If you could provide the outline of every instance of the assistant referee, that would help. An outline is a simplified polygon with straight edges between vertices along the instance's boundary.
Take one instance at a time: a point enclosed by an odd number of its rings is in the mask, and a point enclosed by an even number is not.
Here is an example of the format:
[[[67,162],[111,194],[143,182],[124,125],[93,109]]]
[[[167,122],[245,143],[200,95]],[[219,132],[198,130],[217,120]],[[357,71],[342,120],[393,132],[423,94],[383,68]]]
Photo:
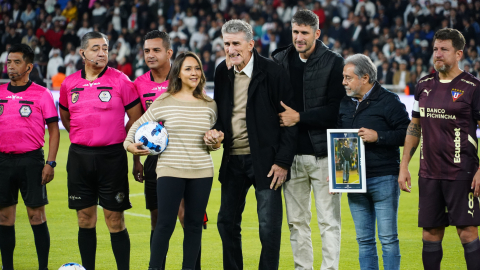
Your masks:
[[[82,36],[80,54],[86,63],[83,69],[67,77],[61,86],[60,95],[60,115],[63,123],[69,134],[71,142],[67,163],[69,208],[77,210],[79,228],[78,241],[83,266],[89,270],[95,269],[96,242],[97,203],[103,208],[106,223],[111,235],[111,242],[118,269],[129,269],[130,253],[130,239],[125,225],[123,212],[131,207],[129,199],[128,172],[127,154],[121,145],[126,136],[126,132],[135,120],[141,116],[141,109],[140,100],[133,84],[127,76],[118,70],[107,67],[108,59],[108,38],[104,34],[97,32],[90,32]],[[125,111],[130,119],[125,127],[124,123]]]

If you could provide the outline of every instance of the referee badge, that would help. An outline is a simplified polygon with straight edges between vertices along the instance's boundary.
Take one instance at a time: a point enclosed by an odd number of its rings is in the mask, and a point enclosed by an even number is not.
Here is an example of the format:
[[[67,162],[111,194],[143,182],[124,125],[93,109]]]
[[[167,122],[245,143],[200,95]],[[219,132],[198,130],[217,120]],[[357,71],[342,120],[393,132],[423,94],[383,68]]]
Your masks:
[[[153,102],[152,100],[146,100],[145,102],[146,106],[147,110]]]
[[[79,93],[77,92],[73,92],[71,98],[71,100],[73,104],[77,102],[79,98]]]
[[[99,95],[99,99],[103,102],[107,102],[110,101],[111,97],[112,97],[109,91],[101,91]]]
[[[28,105],[22,105],[19,111],[21,116],[24,117],[29,117],[31,115],[32,111],[31,107]]]
[[[2,115],[4,111],[4,105],[2,104],[0,104],[0,115]]]
[[[118,203],[122,203],[125,197],[124,193],[123,192],[119,192],[119,194],[118,192],[115,198]]]

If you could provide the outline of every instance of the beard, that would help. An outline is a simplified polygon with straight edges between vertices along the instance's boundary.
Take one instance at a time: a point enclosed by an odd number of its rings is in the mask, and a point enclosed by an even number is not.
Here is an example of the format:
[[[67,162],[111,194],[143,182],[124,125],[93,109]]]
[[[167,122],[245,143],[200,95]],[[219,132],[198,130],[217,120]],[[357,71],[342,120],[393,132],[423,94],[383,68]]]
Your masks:
[[[443,73],[447,73],[450,69],[451,71],[452,66],[450,65],[448,65],[444,63],[443,64],[438,66],[434,64],[434,69],[438,72]]]

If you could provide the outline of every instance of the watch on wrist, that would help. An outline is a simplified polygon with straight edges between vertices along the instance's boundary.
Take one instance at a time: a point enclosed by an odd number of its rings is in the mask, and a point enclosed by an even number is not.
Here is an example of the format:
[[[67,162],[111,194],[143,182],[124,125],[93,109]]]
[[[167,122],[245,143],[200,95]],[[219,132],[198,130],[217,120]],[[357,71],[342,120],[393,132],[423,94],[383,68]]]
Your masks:
[[[46,164],[50,165],[53,169],[54,168],[56,167],[56,162],[54,161],[46,161]]]

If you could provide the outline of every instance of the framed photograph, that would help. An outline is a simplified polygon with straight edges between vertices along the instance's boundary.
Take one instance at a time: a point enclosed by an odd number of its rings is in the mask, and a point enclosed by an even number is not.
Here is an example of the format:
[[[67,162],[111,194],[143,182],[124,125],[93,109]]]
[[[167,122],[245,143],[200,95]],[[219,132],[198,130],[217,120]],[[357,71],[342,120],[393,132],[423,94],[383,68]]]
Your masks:
[[[358,129],[327,129],[328,151],[329,183],[329,192],[355,193],[365,193],[366,189],[365,154],[364,143],[358,135]]]

